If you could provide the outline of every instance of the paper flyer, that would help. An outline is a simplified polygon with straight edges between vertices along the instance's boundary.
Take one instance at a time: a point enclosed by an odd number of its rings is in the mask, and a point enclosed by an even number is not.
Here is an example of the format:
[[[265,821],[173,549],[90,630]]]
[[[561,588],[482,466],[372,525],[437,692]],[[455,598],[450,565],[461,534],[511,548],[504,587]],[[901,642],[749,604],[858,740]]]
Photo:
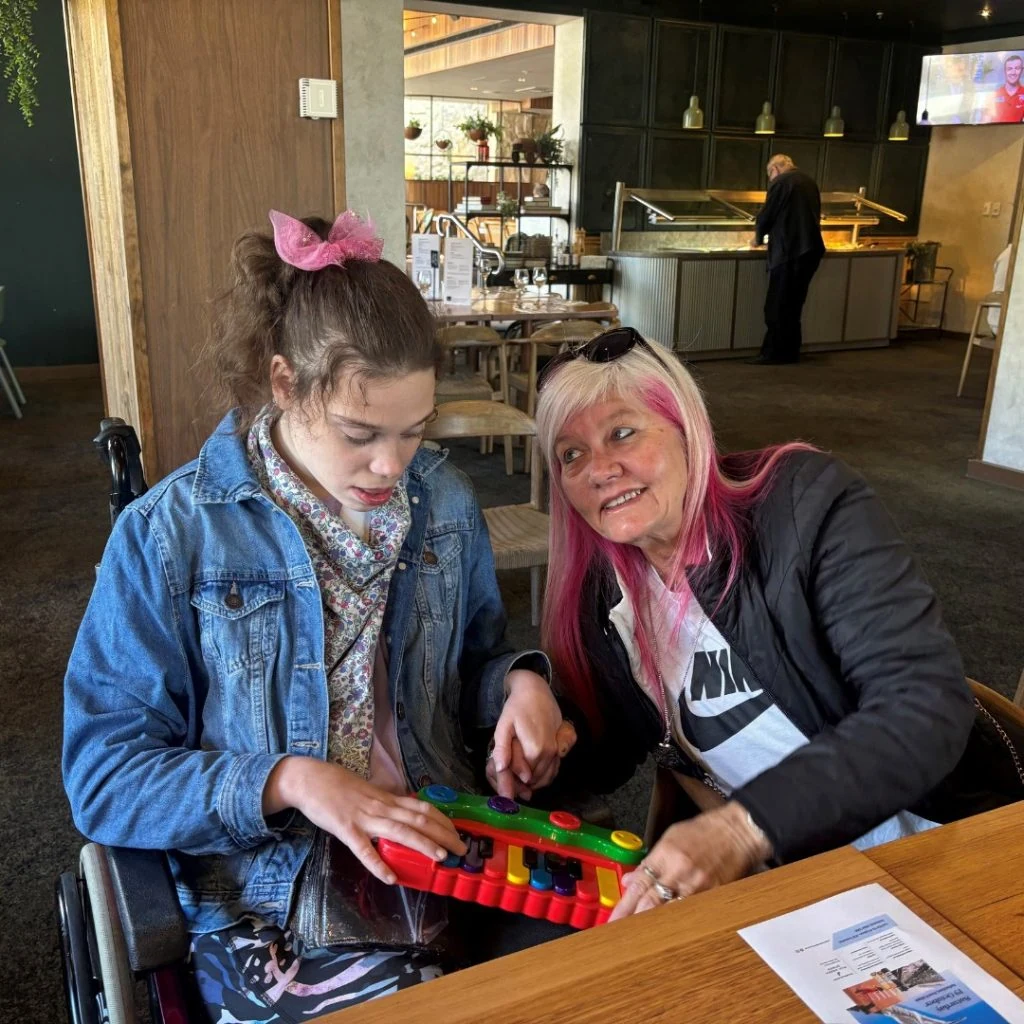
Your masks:
[[[410,275],[419,288],[419,276],[421,272],[429,273],[431,280],[430,288],[424,297],[428,299],[439,299],[440,236],[435,234],[412,234],[412,257]]]
[[[472,301],[472,294],[474,259],[474,248],[472,240],[463,238],[447,237],[445,241],[443,287],[444,301],[448,304],[456,306],[469,306]]]
[[[756,951],[825,1024],[881,1024],[889,1020],[904,1024],[1024,1024],[1024,1003],[879,884],[860,887],[739,931],[740,936]]]

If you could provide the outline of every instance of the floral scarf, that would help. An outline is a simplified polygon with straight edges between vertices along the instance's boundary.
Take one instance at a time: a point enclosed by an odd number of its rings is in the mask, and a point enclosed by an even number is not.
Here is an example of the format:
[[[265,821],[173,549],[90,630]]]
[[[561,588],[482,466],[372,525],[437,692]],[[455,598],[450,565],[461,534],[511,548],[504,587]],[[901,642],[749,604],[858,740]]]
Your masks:
[[[284,461],[271,442],[271,430],[279,414],[271,405],[262,411],[250,429],[247,440],[247,455],[262,487],[296,524],[313,565],[323,601],[325,633],[324,663],[328,681],[329,705],[328,759],[363,777],[368,777],[374,725],[374,694],[373,675],[378,643],[390,581],[412,519],[405,484],[400,480],[388,502],[369,513],[366,542],[309,490]]]

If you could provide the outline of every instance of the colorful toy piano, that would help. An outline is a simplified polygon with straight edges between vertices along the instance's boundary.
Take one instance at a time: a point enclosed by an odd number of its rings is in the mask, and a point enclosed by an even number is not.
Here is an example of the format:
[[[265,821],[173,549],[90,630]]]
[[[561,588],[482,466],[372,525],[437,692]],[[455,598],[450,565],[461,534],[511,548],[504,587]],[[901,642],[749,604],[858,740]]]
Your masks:
[[[638,866],[646,852],[641,838],[623,830],[610,831],[586,823],[567,811],[547,812],[519,805],[516,801],[499,796],[487,797],[461,793],[445,785],[430,785],[417,794],[451,819],[469,849],[463,857],[453,854],[439,862],[386,838],[377,841],[378,852],[395,873],[399,884],[583,929],[605,922],[620,897],[622,875]]]

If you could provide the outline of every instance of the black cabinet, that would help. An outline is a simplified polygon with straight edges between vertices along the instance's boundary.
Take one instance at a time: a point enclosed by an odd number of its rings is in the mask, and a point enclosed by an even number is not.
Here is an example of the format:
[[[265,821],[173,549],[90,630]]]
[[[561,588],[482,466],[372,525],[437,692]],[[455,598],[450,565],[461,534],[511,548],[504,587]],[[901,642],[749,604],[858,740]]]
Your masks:
[[[834,45],[830,37],[783,32],[780,37],[775,110],[777,132],[809,135],[820,134],[829,109],[829,91]]]
[[[836,64],[832,94],[832,104],[840,106],[845,125],[845,138],[873,140],[880,134],[885,94],[885,73],[887,69],[889,44],[876,41],[849,39],[840,39],[837,47]]]
[[[886,112],[882,126],[886,136],[890,126],[896,119],[899,110],[905,110],[910,129],[910,138],[927,141],[931,131],[930,127],[916,125],[918,101],[923,57],[936,52],[934,48],[908,44],[897,44],[893,46],[889,81],[890,85]]]
[[[759,138],[742,138],[714,137],[712,145],[712,155],[709,188],[736,190],[764,190],[767,186],[765,169],[767,144]]]
[[[710,126],[710,62],[713,27],[669,21],[655,21],[654,26],[654,67],[650,105],[652,126],[660,128],[680,128],[691,95],[697,93],[708,124]]]
[[[620,181],[635,188],[641,180],[644,133],[638,129],[595,128],[585,126],[582,133],[581,159],[585,170],[582,178],[580,208],[580,225],[592,233],[611,230],[614,216],[614,202],[616,182]],[[634,203],[627,203],[624,209],[624,226],[628,231],[639,227],[638,206]]]
[[[696,132],[672,133],[655,131],[650,133],[648,165],[650,169],[648,186],[655,189],[702,189],[705,183],[708,141],[709,137],[705,134]]]
[[[824,170],[820,185],[821,191],[838,191],[855,192],[861,187],[865,188],[870,198],[874,198],[871,194],[872,174],[875,146],[869,143],[863,143],[829,140],[826,146]]]
[[[782,138],[776,135],[770,142],[770,155],[785,154],[791,157],[797,167],[820,183],[823,171],[823,162],[825,147],[825,140]]]
[[[716,78],[715,128],[752,132],[755,121],[765,101],[771,99],[777,35],[770,31],[722,26],[720,30],[718,64]]]
[[[647,17],[588,11],[586,23],[584,95],[584,122],[610,125],[639,126],[646,122],[650,72],[650,44],[652,20]]]
[[[928,149],[924,144],[909,143],[884,143],[879,145],[879,173],[874,192],[868,194],[880,204],[906,214],[909,218],[905,224],[883,216],[878,227],[870,230],[874,233],[916,235],[920,211],[920,204],[927,163]]]

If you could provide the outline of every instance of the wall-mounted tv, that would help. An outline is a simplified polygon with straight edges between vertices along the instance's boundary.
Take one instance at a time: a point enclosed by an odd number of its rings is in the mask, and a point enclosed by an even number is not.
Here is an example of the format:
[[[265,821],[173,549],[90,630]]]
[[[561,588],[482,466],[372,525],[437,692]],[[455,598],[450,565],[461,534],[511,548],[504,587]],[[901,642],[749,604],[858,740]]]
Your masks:
[[[924,56],[917,110],[917,123],[923,125],[1024,123],[1024,48],[1016,50]]]

